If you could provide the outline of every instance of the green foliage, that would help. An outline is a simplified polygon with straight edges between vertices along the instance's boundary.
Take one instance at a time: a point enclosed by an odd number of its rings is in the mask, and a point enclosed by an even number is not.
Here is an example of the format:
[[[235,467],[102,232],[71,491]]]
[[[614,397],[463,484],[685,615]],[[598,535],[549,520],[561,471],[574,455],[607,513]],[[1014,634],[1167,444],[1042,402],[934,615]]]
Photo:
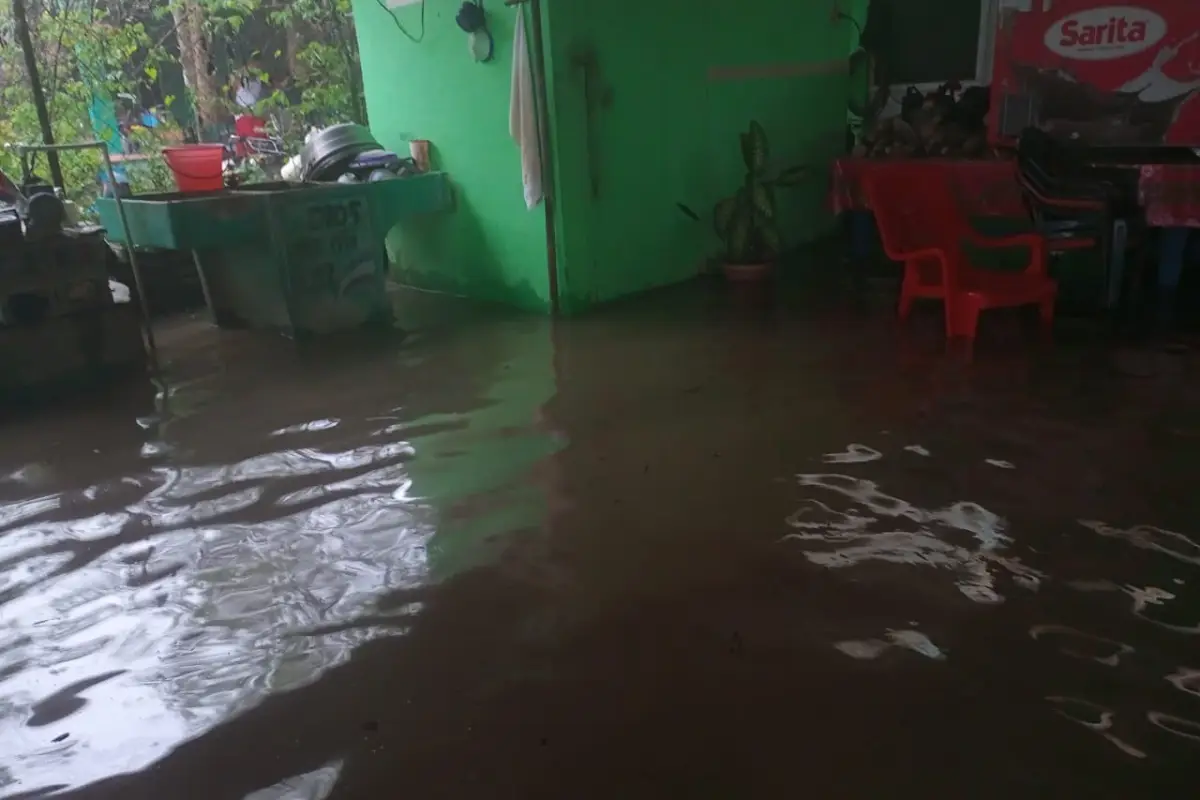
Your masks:
[[[879,65],[877,57],[871,52],[860,47],[851,54],[848,61],[849,83],[850,90],[848,95],[847,120],[856,142],[861,142],[864,133],[872,131],[875,127],[890,98],[889,88],[886,82],[881,82],[876,73]]]
[[[116,97],[120,93],[135,94],[141,83],[153,80],[167,55],[161,45],[151,41],[142,22],[113,25],[104,9],[65,3],[54,6],[43,6],[40,15],[29,20],[55,141],[63,143],[93,140],[98,137],[88,113],[94,96]],[[42,138],[22,55],[14,36],[0,39],[0,65],[6,78],[0,90],[0,169],[17,181],[21,180],[21,165],[14,145],[41,142]],[[97,151],[70,151],[59,154],[68,196],[86,212],[98,193],[101,158]],[[152,170],[143,170],[143,178],[130,180],[156,189],[161,182]],[[33,172],[43,178],[49,178],[43,154],[32,161]]]
[[[268,14],[271,24],[281,29],[301,28],[320,31],[321,35],[308,40],[295,55],[298,74],[291,76],[292,87],[298,91],[299,101],[289,107],[297,117],[322,121],[353,121],[365,124],[366,118],[361,81],[361,68],[350,0],[294,0]]]
[[[132,192],[136,194],[175,191],[174,175],[160,156],[163,147],[178,141],[181,134],[178,128],[168,123],[164,127],[152,129],[141,128],[133,130],[130,137],[135,144],[137,152],[146,156],[145,160],[136,161],[127,166],[126,171]]]
[[[346,88],[350,82],[350,72],[359,70],[357,54],[353,62],[347,62],[337,46],[314,40],[303,47],[297,56],[307,76],[319,76],[319,79],[304,80],[301,85],[301,103],[293,109],[303,114],[325,114],[341,119],[355,119],[359,112],[356,98],[351,97]]]
[[[777,215],[776,189],[798,185],[808,174],[806,166],[794,166],[773,175],[768,175],[769,143],[765,130],[758,122],[751,122],[747,131],[740,134],[741,153],[746,172],[743,182],[736,192],[718,202],[713,211],[714,230],[724,245],[723,256],[727,263],[758,264],[774,260],[780,252],[781,244]]]
[[[56,0],[29,3],[30,26],[55,140],[63,143],[105,138],[110,131],[96,131],[91,111],[94,97],[117,99],[119,95],[141,96],[142,90],[159,82],[165,70],[179,68],[174,48],[167,48],[175,33],[173,13],[183,0],[104,0]],[[223,42],[242,41],[247,52],[263,46],[245,42],[251,18],[267,23],[278,31],[292,31],[297,48],[291,60],[296,69],[262,104],[261,111],[286,110],[277,117],[295,120],[293,129],[281,131],[294,148],[302,139],[305,122],[365,121],[357,45],[349,0],[295,0],[285,3],[261,0],[196,0],[214,52]],[[11,33],[11,13],[6,4],[0,8],[0,167],[15,180],[22,178],[14,144],[42,141],[20,47]],[[179,126],[167,118],[155,130],[137,129],[131,135],[144,157],[126,170],[135,192],[171,190],[172,177],[159,155],[162,146],[182,136]],[[73,151],[60,154],[67,193],[84,211],[90,207],[99,189],[100,156],[94,151]],[[190,121],[193,101],[190,88],[178,97],[167,97],[168,116]],[[49,179],[44,156],[40,156],[33,169],[41,177]],[[232,88],[223,99],[232,107]],[[276,61],[285,54],[272,50]]]

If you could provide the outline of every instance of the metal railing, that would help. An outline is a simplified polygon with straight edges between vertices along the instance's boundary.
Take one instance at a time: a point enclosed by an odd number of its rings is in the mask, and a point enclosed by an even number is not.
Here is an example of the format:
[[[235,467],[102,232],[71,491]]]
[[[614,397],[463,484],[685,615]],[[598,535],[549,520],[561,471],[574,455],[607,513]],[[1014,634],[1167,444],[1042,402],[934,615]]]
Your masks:
[[[95,149],[100,150],[120,221],[140,307],[143,339],[152,372],[158,373],[157,349],[150,320],[148,303],[140,270],[137,259],[136,248],[123,204],[111,158],[108,145],[100,140],[76,143],[47,145],[30,145],[22,144],[17,146],[24,176],[29,174],[29,154],[39,152],[56,152]]]

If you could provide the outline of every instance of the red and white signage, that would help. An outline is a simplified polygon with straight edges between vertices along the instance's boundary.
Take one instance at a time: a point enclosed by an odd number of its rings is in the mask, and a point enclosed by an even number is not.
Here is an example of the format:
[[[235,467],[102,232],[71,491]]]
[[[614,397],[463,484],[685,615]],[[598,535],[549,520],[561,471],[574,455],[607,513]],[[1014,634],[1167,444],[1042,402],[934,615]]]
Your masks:
[[[1048,50],[1065,58],[1076,60],[1108,60],[1130,56],[1148,49],[1159,43],[1167,33],[1166,21],[1159,14],[1143,8],[1128,6],[1105,6],[1069,14],[1047,28],[1044,38],[1044,44]]]
[[[1002,9],[996,39],[992,86],[991,132],[995,141],[1006,142],[1026,124],[1035,124],[1049,131],[1083,141],[1112,144],[1200,144],[1200,0],[1139,0],[1117,5],[1088,0],[1033,0],[1031,10]]]

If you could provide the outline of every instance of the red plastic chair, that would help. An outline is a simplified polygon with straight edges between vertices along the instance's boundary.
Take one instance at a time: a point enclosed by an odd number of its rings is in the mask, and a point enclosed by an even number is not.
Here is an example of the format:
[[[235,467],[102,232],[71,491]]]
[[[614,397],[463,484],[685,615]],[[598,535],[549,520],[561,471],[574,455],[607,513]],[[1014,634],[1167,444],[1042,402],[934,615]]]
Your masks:
[[[904,264],[905,271],[899,307],[900,320],[907,319],[915,298],[943,299],[944,306],[947,338],[963,337],[973,343],[981,311],[994,308],[1038,305],[1042,322],[1048,328],[1053,322],[1057,285],[1046,273],[1048,245],[1044,236],[1032,233],[987,238],[974,230],[953,189],[952,177],[947,166],[910,160],[872,164],[865,176],[867,197],[874,212],[886,255]],[[982,269],[971,265],[963,247],[964,242],[983,249],[1026,247],[1030,252],[1030,263],[1019,272]]]

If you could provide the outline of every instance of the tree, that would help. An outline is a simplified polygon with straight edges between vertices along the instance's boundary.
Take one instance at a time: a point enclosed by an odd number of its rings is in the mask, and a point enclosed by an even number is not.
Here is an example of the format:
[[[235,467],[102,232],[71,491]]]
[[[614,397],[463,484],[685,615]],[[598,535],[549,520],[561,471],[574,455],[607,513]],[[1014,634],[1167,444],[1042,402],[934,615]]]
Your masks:
[[[349,0],[137,0],[18,0],[10,16],[7,6],[0,6],[0,144],[39,141],[76,142],[116,133],[113,105],[123,95],[147,101],[153,96],[188,123],[197,115],[209,130],[228,120],[226,52],[214,52],[214,42],[227,42],[233,65],[242,66],[233,49],[246,53],[261,49],[278,71],[287,73],[286,90],[277,92],[263,105],[287,108],[298,122],[324,124],[349,120],[366,122],[356,37]],[[63,187],[85,210],[95,195],[100,164],[96,151],[71,151],[59,156]],[[166,166],[153,159],[150,164],[128,174],[135,191],[162,190],[171,182]],[[126,140],[140,139],[143,153],[156,154],[165,140],[156,131],[125,132]],[[19,162],[13,149],[0,147],[0,170],[18,177]],[[187,97],[172,98],[180,88],[165,89],[162,76],[169,69],[171,82],[183,77]],[[30,76],[39,76],[43,101],[39,101]],[[303,124],[290,130],[293,147],[302,134]],[[31,47],[20,48],[21,32],[27,34]],[[174,40],[180,45],[177,56],[167,46]],[[177,126],[167,125],[167,135],[179,133]],[[52,164],[49,171],[57,184],[59,179]]]
[[[299,105],[302,113],[320,112],[330,117],[366,124],[366,113],[362,87],[360,62],[350,0],[296,0],[272,9],[268,17],[274,25],[290,32],[311,29],[317,35],[288,56],[295,61],[291,74],[301,97]],[[289,37],[289,52],[292,43]]]
[[[24,0],[12,0],[12,11],[15,24],[15,31],[23,56],[32,99],[39,125],[43,144],[52,146],[55,142],[36,58],[36,52],[33,45]],[[54,185],[63,188],[65,183],[58,153],[51,150],[47,155]]]
[[[20,11],[26,11],[25,22],[35,56],[33,65],[28,64],[15,37],[0,36],[0,73],[5,78],[0,85],[0,143],[34,142],[47,139],[63,143],[95,139],[98,134],[94,113],[98,99],[114,98],[120,93],[137,94],[165,59],[165,51],[147,36],[144,24],[131,20],[122,25],[113,25],[107,12],[90,0],[55,0],[51,4],[34,1],[21,8],[14,3],[12,20],[0,13],[0,30],[18,30]],[[98,191],[100,160],[97,151],[69,151],[59,155],[63,189],[86,210]],[[164,186],[164,172],[147,168],[130,177],[136,188],[148,190]],[[0,168],[12,177],[20,176],[20,162],[13,148],[0,148]],[[40,114],[29,77],[32,72],[44,81],[45,119]],[[55,163],[42,156],[33,162],[36,171],[39,160],[49,161],[52,177]],[[50,135],[46,137],[42,123],[49,124]]]
[[[174,0],[170,7],[175,26],[181,65],[186,85],[191,93],[200,128],[221,122],[226,116],[213,64],[210,39],[205,24],[205,11],[198,0]]]

